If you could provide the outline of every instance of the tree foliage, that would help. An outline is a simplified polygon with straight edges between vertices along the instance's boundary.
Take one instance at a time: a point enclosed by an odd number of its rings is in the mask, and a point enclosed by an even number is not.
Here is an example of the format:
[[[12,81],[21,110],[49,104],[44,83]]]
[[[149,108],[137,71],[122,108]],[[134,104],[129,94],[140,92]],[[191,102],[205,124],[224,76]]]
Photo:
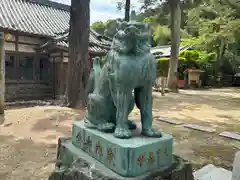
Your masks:
[[[204,53],[200,54],[199,58],[201,62],[201,67],[214,76],[220,72],[223,74],[232,74],[240,72],[240,5],[238,0],[181,0],[181,46],[189,46]],[[151,25],[152,33],[152,46],[171,44],[171,33],[171,22],[170,15],[171,13],[169,3],[171,0],[166,1],[156,0],[144,0],[142,6],[142,11],[137,16],[137,20],[140,22],[146,22]],[[117,32],[112,29],[117,29],[117,26],[112,27],[111,32]],[[105,25],[105,33],[109,30]]]
[[[187,29],[190,34],[195,38],[195,45],[202,49],[210,52],[214,52],[216,55],[216,59],[219,72],[224,72],[223,68],[227,62],[226,61],[230,62],[238,56],[239,56],[238,49],[239,51],[239,43],[240,35],[239,37],[240,27],[240,23],[239,16],[236,10],[231,7],[226,1],[222,0],[202,0],[202,3],[187,12]]]

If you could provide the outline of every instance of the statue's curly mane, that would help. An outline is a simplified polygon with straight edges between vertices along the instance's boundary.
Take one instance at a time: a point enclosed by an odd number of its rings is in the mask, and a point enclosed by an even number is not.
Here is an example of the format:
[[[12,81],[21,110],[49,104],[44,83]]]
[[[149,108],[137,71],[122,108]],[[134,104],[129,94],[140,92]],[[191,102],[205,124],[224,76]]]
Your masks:
[[[151,49],[150,40],[150,36],[151,38],[150,32],[150,28],[148,24],[145,24],[134,22],[125,23],[127,22],[121,22],[119,26],[118,31],[115,35],[112,42],[111,51],[115,51],[122,54],[128,54],[129,52],[130,47],[128,47],[132,44],[131,42],[132,40],[127,30],[130,26],[135,28],[136,30],[136,35],[135,33],[136,41],[135,54],[138,55],[143,54],[150,53],[150,47]]]
[[[152,66],[153,63],[151,57],[152,55],[150,51],[151,46],[150,43],[150,39],[151,35],[150,26],[147,24],[140,23],[136,22],[120,22],[119,24],[118,31],[115,35],[112,42],[111,48],[106,57],[105,58],[105,64],[103,68],[103,69],[108,71],[108,73],[112,73],[117,69],[118,69],[120,64],[123,63],[121,57],[126,57],[132,59],[132,57],[128,57],[134,55],[136,57],[140,57],[135,59],[140,60],[142,60],[146,61],[145,66]],[[130,34],[130,30],[134,29],[134,34]],[[135,43],[133,46],[133,41],[135,41]],[[142,58],[145,57],[147,58]]]

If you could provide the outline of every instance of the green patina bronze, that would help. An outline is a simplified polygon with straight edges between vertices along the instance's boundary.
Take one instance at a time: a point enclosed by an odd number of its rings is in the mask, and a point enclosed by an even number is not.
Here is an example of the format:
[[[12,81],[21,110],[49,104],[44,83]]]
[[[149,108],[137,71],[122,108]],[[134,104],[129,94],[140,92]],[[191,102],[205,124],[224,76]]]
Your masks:
[[[88,90],[88,101],[87,112],[85,116],[85,126],[89,128],[93,128],[103,132],[114,132],[114,137],[125,139],[132,137],[130,129],[135,129],[136,125],[132,121],[128,120],[128,116],[134,108],[134,103],[140,109],[142,128],[142,134],[151,137],[161,137],[161,132],[157,131],[152,128],[152,85],[155,80],[155,70],[156,66],[154,58],[150,51],[150,28],[147,24],[139,23],[133,20],[133,14],[131,22],[122,22],[119,27],[118,31],[114,37],[111,48],[105,59],[105,63],[102,69],[100,67],[100,60],[98,57],[94,59],[92,71],[90,75]]]

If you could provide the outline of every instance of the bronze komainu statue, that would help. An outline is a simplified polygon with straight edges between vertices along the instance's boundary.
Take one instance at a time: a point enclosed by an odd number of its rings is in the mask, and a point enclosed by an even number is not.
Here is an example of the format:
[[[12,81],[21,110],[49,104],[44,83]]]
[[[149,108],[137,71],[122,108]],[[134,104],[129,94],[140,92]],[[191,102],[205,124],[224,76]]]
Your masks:
[[[133,21],[121,23],[118,31],[114,37],[111,48],[105,59],[105,63],[102,69],[100,67],[99,58],[94,59],[93,67],[90,78],[87,112],[85,116],[85,125],[89,128],[94,128],[104,132],[114,132],[115,137],[120,138],[131,138],[131,133],[130,129],[135,129],[136,125],[132,121],[128,120],[128,116],[134,108],[134,103],[140,109],[142,128],[142,134],[151,137],[161,137],[161,132],[157,131],[152,128],[152,86],[155,80],[156,66],[154,57],[150,52],[150,29],[148,24],[144,24]]]

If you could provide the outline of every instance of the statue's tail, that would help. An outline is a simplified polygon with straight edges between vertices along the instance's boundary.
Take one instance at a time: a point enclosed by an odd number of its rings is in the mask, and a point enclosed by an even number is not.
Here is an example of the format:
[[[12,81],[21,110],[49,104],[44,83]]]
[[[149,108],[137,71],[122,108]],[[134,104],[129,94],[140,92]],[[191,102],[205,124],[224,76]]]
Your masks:
[[[89,77],[88,84],[86,90],[87,90],[87,94],[89,94],[93,92],[97,85],[100,73],[101,72],[100,59],[99,57],[95,57],[94,59],[93,57],[93,68],[91,70]]]

